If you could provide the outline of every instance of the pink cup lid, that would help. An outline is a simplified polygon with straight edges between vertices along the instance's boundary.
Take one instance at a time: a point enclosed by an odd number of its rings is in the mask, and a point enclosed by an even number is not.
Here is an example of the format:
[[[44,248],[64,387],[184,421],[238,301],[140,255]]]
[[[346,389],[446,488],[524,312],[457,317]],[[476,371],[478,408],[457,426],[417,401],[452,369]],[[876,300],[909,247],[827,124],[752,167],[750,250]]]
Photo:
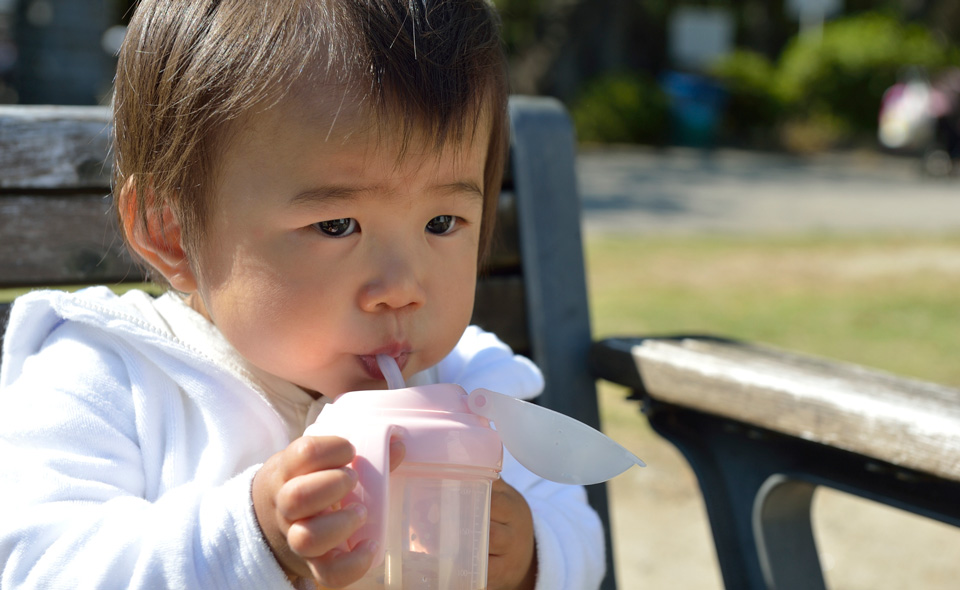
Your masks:
[[[339,434],[352,442],[374,423],[394,425],[392,433],[400,437],[406,448],[405,463],[447,464],[451,465],[482,468],[499,471],[502,465],[502,446],[499,435],[491,428],[489,420],[472,412],[467,404],[467,393],[456,384],[438,384],[403,389],[350,392],[342,395],[321,413],[327,423],[337,423],[337,431],[349,430],[350,434]]]

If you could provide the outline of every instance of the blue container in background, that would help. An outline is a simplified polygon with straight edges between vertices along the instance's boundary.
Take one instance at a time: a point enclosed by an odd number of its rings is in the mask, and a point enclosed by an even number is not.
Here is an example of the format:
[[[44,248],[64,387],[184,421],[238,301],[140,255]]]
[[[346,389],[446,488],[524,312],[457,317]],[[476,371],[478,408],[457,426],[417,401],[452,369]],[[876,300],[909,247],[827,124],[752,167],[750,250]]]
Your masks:
[[[671,138],[674,144],[697,147],[712,147],[716,141],[727,98],[727,92],[720,83],[701,75],[673,71],[669,71],[661,76],[661,84],[670,101],[671,131]]]

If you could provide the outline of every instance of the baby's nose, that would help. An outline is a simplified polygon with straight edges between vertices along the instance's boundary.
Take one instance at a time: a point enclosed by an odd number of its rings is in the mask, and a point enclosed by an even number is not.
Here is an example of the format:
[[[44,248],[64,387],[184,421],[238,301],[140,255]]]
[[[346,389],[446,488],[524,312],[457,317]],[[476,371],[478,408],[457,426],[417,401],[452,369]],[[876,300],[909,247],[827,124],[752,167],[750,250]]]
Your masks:
[[[364,311],[373,312],[406,309],[412,309],[422,306],[425,301],[426,293],[413,265],[394,258],[391,262],[383,267],[376,275],[362,286],[359,296],[359,305]]]

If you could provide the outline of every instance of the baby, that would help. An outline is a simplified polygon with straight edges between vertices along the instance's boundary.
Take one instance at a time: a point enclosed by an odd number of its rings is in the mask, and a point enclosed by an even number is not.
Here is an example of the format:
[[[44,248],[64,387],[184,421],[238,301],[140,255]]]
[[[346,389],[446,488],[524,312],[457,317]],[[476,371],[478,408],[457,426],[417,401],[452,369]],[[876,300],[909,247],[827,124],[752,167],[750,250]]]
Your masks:
[[[539,371],[490,334],[470,326],[477,270],[489,242],[506,151],[506,80],[496,15],[485,0],[190,0],[144,0],[137,8],[120,55],[115,94],[115,204],[127,245],[169,291],[156,299],[136,290],[119,297],[100,287],[73,294],[40,291],[19,299],[12,312],[0,375],[0,555],[2,588],[287,588],[315,582],[323,587],[347,587],[368,571],[376,546],[344,544],[365,519],[363,506],[340,504],[356,483],[352,444],[337,437],[301,436],[327,402],[348,391],[385,388],[375,357],[382,353],[395,358],[408,384],[452,382],[530,398],[543,388]],[[542,481],[507,456],[491,505],[489,588],[585,589],[597,586],[604,572],[601,527],[581,488]],[[393,467],[403,460],[403,444],[390,447]]]

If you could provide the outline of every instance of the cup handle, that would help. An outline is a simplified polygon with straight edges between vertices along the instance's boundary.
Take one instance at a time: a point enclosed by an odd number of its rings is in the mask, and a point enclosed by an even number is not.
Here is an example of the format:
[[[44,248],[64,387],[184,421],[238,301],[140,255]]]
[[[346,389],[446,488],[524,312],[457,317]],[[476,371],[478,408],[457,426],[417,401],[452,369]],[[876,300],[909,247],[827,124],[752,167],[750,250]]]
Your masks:
[[[378,542],[378,549],[374,557],[371,567],[376,567],[382,563],[385,553],[387,523],[389,515],[388,508],[390,489],[389,480],[390,442],[393,435],[403,429],[395,424],[374,422],[367,425],[368,432],[358,440],[350,440],[356,450],[356,456],[350,466],[358,473],[358,484],[350,494],[344,499],[343,504],[360,503],[367,508],[367,520],[349,539],[348,545],[351,549],[364,541],[372,539]]]

